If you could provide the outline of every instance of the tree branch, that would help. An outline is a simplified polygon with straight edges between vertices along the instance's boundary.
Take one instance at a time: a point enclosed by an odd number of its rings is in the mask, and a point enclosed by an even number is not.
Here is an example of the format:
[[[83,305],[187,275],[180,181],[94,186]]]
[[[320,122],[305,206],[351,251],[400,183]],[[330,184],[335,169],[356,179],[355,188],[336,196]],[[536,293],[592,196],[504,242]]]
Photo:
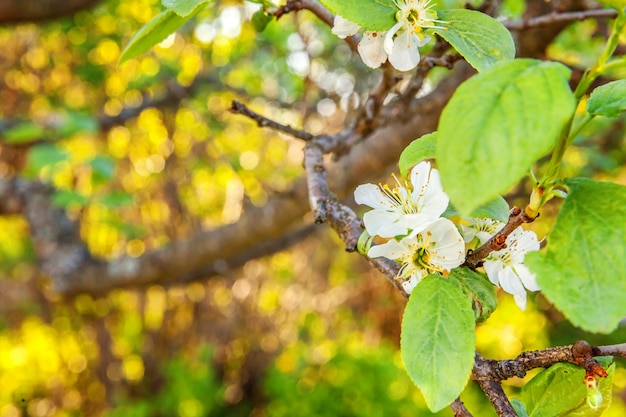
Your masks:
[[[601,18],[613,18],[617,16],[617,11],[613,9],[594,9],[588,10],[562,13],[552,12],[546,15],[513,21],[513,20],[504,21],[503,24],[507,29],[514,31],[518,31],[545,26],[553,25],[557,23],[568,23],[576,21],[580,21],[592,18],[600,19]]]

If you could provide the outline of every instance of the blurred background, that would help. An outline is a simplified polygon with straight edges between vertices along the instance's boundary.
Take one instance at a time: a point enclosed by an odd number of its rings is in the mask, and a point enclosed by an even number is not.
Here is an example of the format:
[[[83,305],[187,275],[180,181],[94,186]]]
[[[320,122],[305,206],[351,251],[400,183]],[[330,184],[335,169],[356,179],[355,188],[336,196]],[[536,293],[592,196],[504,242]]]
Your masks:
[[[202,229],[208,230],[237,221],[247,208],[261,206],[302,174],[302,143],[227,112],[231,101],[239,99],[270,118],[317,133],[337,133],[352,120],[380,74],[365,67],[347,46],[309,13],[288,14],[258,34],[251,26],[252,3],[220,1],[208,6],[176,33],[149,52],[118,67],[120,52],[135,32],[162,10],[158,0],[103,0],[91,8],[41,23],[8,22],[0,25],[0,176],[38,179],[55,187],[52,201],[81,223],[80,233],[93,255],[106,259],[143,254]],[[404,371],[399,352],[399,329],[405,299],[359,256],[343,252],[343,244],[327,226],[308,227],[272,255],[249,261],[240,268],[214,265],[216,273],[188,284],[162,285],[61,298],[38,268],[28,225],[20,215],[0,216],[0,417],[120,416],[432,416]],[[520,312],[509,295],[501,294],[499,307],[491,318],[477,329],[477,350],[488,358],[511,358],[523,351],[587,340],[593,344],[620,343],[626,339],[624,326],[610,336],[591,335],[574,328],[540,296],[532,296],[526,312]],[[626,183],[624,118],[598,120],[582,133],[566,159],[565,175],[584,175]],[[549,50],[550,57],[580,68],[593,63],[606,33],[606,23],[587,21],[571,25]],[[607,416],[626,416],[626,368],[617,363],[614,400]],[[471,382],[461,398],[476,416],[496,416],[477,386]],[[557,208],[551,205],[532,227],[544,237]],[[504,1],[503,15],[516,18],[524,9],[523,1]],[[524,183],[506,197],[511,204],[524,204],[529,195]],[[515,396],[525,380],[506,381],[506,391]],[[428,76],[434,86],[448,71],[439,68]],[[461,6],[461,2],[447,1],[441,7]],[[450,409],[436,415],[452,416]]]

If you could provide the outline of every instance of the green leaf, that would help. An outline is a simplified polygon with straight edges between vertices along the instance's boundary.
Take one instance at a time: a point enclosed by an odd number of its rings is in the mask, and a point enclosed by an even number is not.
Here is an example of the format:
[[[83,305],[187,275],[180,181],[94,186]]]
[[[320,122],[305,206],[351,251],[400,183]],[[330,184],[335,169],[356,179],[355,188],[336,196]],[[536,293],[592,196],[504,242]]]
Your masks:
[[[598,0],[598,3],[602,4],[606,6],[611,7],[623,13],[625,8],[626,8],[626,0]]]
[[[424,160],[434,158],[435,156],[435,147],[437,135],[437,131],[421,136],[421,137],[411,142],[402,152],[399,159],[399,166],[400,172],[403,177],[407,177],[411,168],[415,165]]]
[[[7,129],[3,132],[4,142],[8,143],[19,144],[27,143],[44,138],[46,133],[46,129],[39,125],[29,122],[21,122]]]
[[[89,200],[89,198],[73,190],[56,190],[53,194],[51,199],[53,204],[54,205],[61,208],[65,208],[69,206],[82,206],[86,204]]]
[[[473,67],[480,72],[503,60],[512,60],[515,56],[515,45],[511,34],[500,22],[485,14],[477,11],[462,9],[437,11],[438,19],[449,23],[432,30],[453,46],[467,61]]]
[[[252,25],[257,32],[262,32],[273,18],[273,15],[268,14],[262,10],[258,10],[252,15],[251,22]]]
[[[608,83],[597,88],[592,92],[590,98],[587,103],[587,109],[590,114],[595,115],[600,115],[610,117],[618,117],[620,113],[626,110],[626,81],[624,79]]]
[[[521,389],[521,398],[525,406],[529,417],[552,417],[556,416],[563,417],[591,417],[600,416],[611,403],[612,382],[615,366],[610,357],[596,358],[609,374],[606,378],[598,378],[599,388],[603,395],[603,402],[601,406],[594,410],[586,403],[586,386],[584,382],[585,372],[584,368],[568,363],[557,363],[539,373]]]
[[[421,391],[429,408],[434,412],[441,410],[457,398],[465,386],[472,370],[475,347],[474,316],[469,299],[456,284],[438,275],[430,275],[419,283],[413,291],[405,310],[402,323],[401,344],[402,357],[408,374]]]
[[[519,417],[529,417],[525,406],[523,402],[518,399],[514,398],[510,402],[516,412],[518,416]]]
[[[497,197],[474,210],[469,217],[476,218],[488,218],[504,222],[508,221],[510,210],[509,206],[505,199],[501,196],[497,196]],[[448,218],[459,215],[459,212],[450,204],[442,216]]]
[[[201,4],[209,2],[207,0],[162,0],[162,5],[168,9],[173,11],[177,14],[182,17],[188,16],[190,14]]]
[[[67,152],[54,144],[40,144],[42,145],[35,146],[29,151],[25,168],[25,174],[32,177],[37,176],[45,168],[67,160],[69,156]]]
[[[129,60],[147,51],[155,45],[163,40],[169,35],[174,32],[194,15],[193,13],[183,17],[173,11],[168,9],[160,13],[138,31],[126,46],[120,57],[118,66]]]
[[[385,31],[389,29],[396,23],[395,14],[399,10],[392,0],[320,0],[326,7],[334,13],[359,25],[369,30],[380,31]]]
[[[467,268],[457,268],[451,271],[449,278],[452,281],[456,281],[463,291],[471,300],[476,322],[482,322],[486,320],[497,307],[497,301],[495,287],[484,275],[475,272]]]
[[[626,298],[626,187],[613,183],[596,181],[584,178],[566,180],[570,192],[558,215],[554,227],[549,236],[546,251],[529,253],[524,262],[535,274],[544,295],[575,325],[587,331],[609,333],[616,329],[624,314]]]
[[[444,188],[461,215],[469,215],[474,209],[506,192],[526,174],[533,163],[552,149],[563,127],[573,114],[576,102],[568,84],[570,70],[561,64],[528,59],[519,59],[499,63],[466,81],[456,91],[442,113],[439,124],[436,148],[436,157]]]

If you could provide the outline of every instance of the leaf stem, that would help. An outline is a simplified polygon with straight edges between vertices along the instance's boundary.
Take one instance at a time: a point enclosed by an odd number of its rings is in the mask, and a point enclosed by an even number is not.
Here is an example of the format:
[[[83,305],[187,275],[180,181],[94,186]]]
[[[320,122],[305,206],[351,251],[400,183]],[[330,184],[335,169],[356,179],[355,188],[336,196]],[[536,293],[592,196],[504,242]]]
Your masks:
[[[555,196],[553,189],[558,182],[557,180],[561,163],[567,149],[580,131],[593,117],[587,113],[574,127],[575,112],[564,126],[557,142],[547,169],[541,179],[537,181],[531,195],[529,204],[525,209],[526,215],[531,218],[535,218],[542,206]],[[593,66],[585,72],[574,93],[578,106],[593,82],[596,78],[609,70],[625,64],[626,60],[622,59],[609,61],[619,43],[619,38],[626,25],[626,14],[621,10],[615,20],[612,32],[603,51]]]

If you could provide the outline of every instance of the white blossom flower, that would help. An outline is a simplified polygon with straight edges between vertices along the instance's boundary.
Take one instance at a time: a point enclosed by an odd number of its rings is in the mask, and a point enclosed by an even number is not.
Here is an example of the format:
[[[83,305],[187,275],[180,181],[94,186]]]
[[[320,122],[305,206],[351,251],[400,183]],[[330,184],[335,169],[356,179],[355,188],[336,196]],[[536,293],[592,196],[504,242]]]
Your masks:
[[[413,69],[419,64],[420,58],[419,48],[427,43],[431,38],[424,33],[424,28],[435,28],[437,23],[445,23],[437,19],[437,15],[435,11],[430,9],[433,5],[432,0],[394,0],[395,5],[399,8],[395,15],[397,23],[385,33],[384,48],[390,62],[397,70],[406,71]]]
[[[355,191],[355,199],[358,204],[364,204],[375,209],[365,213],[363,219],[366,230],[371,236],[392,237],[405,235],[410,232],[417,235],[427,225],[440,217],[447,207],[449,202],[449,198],[442,188],[439,173],[436,169],[432,169],[429,162],[425,161],[416,165],[411,172],[411,183],[403,185],[396,179],[398,186],[392,189],[386,185],[382,186],[371,184],[360,185]]]
[[[465,259],[465,249],[463,239],[455,225],[449,219],[439,218],[425,227],[421,232],[404,238],[399,241],[393,239],[383,244],[371,248],[368,253],[370,258],[385,257],[396,261],[402,264],[398,277],[403,280],[402,286],[409,295],[415,286],[427,275],[433,273],[447,273],[452,269],[461,265]]]
[[[536,291],[540,290],[534,274],[523,264],[526,253],[539,250],[540,246],[536,234],[531,231],[526,231],[519,226],[507,237],[506,242],[507,247],[501,250],[492,253],[488,255],[484,262],[484,268],[491,282],[496,285],[501,287],[507,292],[513,295],[516,303],[520,309],[525,310],[527,296],[525,290]]]
[[[467,225],[461,225],[461,232],[466,243],[468,243],[477,238],[480,244],[481,245],[485,243],[499,231],[504,227],[505,223],[500,221],[488,218],[465,218],[471,224]]]
[[[361,58],[366,65],[372,68],[377,68],[388,59],[384,47],[385,32],[365,30],[361,40],[358,45],[357,49]],[[362,30],[361,26],[338,15],[335,15],[332,33],[343,39],[358,33]]]

